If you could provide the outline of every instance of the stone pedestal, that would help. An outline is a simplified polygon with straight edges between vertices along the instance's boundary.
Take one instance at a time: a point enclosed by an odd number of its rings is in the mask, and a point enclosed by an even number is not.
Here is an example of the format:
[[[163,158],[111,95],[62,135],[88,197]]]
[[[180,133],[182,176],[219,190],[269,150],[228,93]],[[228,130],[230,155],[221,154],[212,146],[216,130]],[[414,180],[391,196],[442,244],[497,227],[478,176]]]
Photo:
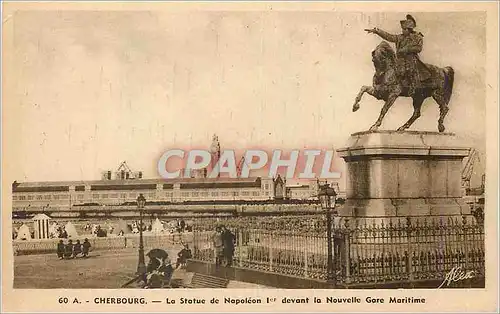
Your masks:
[[[348,143],[348,147],[336,150],[345,161],[347,165],[347,186],[346,215],[351,215],[363,217],[370,216],[415,216],[461,214],[469,214],[470,210],[462,198],[461,181],[462,161],[469,153],[469,148],[461,147],[455,135],[450,133],[422,132],[369,131],[352,134]]]

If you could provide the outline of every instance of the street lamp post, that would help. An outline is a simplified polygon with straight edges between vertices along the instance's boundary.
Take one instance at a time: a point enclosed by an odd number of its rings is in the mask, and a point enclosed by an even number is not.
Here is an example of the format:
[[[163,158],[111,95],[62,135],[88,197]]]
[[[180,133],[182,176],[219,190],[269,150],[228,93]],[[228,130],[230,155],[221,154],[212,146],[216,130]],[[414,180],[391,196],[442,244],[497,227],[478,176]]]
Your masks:
[[[140,213],[140,223],[139,234],[140,238],[139,247],[139,260],[137,268],[137,275],[141,275],[140,276],[141,279],[145,279],[146,269],[144,252],[143,233],[143,214],[146,201],[145,197],[141,194],[140,194],[137,199],[137,208],[139,209]]]
[[[332,225],[332,210],[334,215],[337,215],[337,211],[335,210],[336,200],[336,193],[332,187],[326,183],[320,186],[320,189],[318,195],[322,208],[322,209],[326,211],[327,244],[327,281],[334,283],[336,278],[335,271],[335,265],[333,261],[333,248]]]

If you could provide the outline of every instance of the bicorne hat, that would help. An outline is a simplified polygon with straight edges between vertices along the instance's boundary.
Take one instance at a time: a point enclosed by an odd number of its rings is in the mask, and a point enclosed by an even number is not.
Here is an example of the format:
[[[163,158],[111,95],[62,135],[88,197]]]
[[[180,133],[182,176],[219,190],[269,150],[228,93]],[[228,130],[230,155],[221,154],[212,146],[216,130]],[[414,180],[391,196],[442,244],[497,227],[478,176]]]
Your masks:
[[[406,15],[406,20],[401,20],[400,23],[402,28],[412,29],[416,27],[416,22],[414,18],[410,15],[408,15],[410,14]]]

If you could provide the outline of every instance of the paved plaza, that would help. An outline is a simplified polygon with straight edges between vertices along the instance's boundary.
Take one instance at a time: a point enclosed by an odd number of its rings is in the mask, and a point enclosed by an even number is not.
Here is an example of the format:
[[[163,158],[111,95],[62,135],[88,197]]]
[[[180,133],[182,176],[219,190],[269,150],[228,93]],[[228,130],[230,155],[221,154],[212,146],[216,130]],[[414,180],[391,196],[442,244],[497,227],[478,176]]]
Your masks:
[[[95,251],[91,253],[89,258],[81,258],[66,260],[59,260],[56,255],[54,250],[54,254],[31,255],[15,256],[14,261],[14,288],[45,289],[55,288],[70,289],[104,288],[111,289],[118,288],[132,278],[133,278],[136,271],[138,260],[138,253],[136,248],[108,251]],[[177,280],[182,279],[185,274],[184,270],[179,269],[174,271],[173,280]],[[177,248],[166,249],[174,264],[176,259],[178,250]]]

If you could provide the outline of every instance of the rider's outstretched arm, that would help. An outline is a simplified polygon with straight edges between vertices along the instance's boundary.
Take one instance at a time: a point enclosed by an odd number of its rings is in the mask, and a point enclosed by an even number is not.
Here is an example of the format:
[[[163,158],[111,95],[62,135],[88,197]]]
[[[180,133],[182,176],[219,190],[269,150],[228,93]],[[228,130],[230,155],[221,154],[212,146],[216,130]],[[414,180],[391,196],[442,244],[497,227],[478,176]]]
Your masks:
[[[380,29],[376,28],[373,29],[373,30],[375,34],[379,35],[379,36],[385,40],[386,40],[390,42],[396,42],[397,40],[397,35],[391,34]]]

